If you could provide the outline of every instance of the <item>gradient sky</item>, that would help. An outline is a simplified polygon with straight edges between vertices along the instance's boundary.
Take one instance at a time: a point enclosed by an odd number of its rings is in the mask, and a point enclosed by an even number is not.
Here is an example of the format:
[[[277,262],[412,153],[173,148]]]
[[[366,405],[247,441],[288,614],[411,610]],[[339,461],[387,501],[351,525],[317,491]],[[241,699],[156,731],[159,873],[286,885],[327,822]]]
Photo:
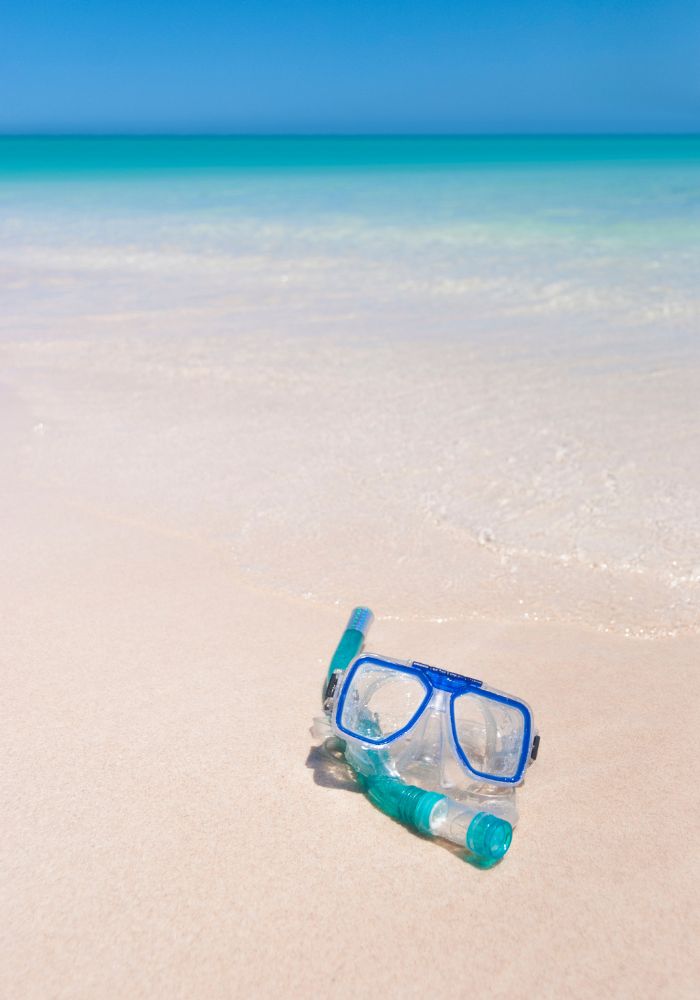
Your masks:
[[[0,7],[0,131],[468,132],[700,131],[700,0],[549,0],[432,0],[199,0],[120,0],[6,0]]]

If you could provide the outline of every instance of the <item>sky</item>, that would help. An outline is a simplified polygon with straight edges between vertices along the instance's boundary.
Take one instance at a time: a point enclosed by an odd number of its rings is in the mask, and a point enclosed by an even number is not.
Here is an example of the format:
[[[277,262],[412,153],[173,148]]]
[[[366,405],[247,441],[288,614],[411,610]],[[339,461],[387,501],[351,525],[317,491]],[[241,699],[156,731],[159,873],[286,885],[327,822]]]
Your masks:
[[[700,132],[700,0],[406,0],[169,0],[4,0],[0,7],[0,132],[468,133],[559,132]]]

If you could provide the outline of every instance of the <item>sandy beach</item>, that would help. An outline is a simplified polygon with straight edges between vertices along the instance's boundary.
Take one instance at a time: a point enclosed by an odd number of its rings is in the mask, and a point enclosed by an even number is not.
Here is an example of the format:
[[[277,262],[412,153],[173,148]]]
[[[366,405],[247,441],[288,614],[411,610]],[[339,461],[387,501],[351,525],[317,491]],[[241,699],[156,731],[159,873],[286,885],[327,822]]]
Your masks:
[[[266,216],[189,207],[185,217],[174,185],[145,215],[143,190],[100,192],[64,185],[15,189],[0,234],[0,444],[2,451],[2,858],[0,995],[10,998],[208,998],[294,996],[690,997],[697,994],[697,800],[694,771],[700,629],[699,301],[689,280],[699,252],[687,235],[651,228],[622,234],[630,253],[579,230],[478,231],[372,218],[358,194],[344,221],[319,209],[305,230],[265,192]],[[543,742],[519,797],[521,816],[508,857],[490,872],[473,869],[455,853],[392,822],[328,767],[309,734],[327,664],[351,608],[362,602],[377,613],[368,647],[482,677],[532,705]]]

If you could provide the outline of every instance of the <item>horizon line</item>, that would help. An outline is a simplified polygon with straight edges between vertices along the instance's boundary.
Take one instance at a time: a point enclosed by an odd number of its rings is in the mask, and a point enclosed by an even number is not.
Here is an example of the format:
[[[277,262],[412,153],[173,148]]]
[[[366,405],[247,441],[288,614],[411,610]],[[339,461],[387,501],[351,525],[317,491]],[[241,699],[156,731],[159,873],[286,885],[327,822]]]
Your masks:
[[[534,139],[639,138],[700,138],[700,131],[612,131],[488,131],[420,132],[288,131],[195,131],[123,130],[107,131],[95,130],[0,131],[0,138],[35,139],[100,138],[165,138],[258,139],[485,139],[513,139],[517,138]]]

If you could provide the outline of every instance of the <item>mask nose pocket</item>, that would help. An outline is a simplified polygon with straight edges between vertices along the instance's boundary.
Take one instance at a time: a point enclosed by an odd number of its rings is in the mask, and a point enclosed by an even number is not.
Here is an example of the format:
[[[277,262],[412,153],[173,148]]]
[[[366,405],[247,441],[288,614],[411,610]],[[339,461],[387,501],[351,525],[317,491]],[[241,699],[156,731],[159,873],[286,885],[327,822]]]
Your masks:
[[[455,770],[459,766],[455,756],[450,733],[449,710],[449,699],[444,691],[435,691],[432,698],[415,727],[402,739],[395,758],[395,767],[398,774],[405,780],[426,787],[451,787],[455,782]]]

